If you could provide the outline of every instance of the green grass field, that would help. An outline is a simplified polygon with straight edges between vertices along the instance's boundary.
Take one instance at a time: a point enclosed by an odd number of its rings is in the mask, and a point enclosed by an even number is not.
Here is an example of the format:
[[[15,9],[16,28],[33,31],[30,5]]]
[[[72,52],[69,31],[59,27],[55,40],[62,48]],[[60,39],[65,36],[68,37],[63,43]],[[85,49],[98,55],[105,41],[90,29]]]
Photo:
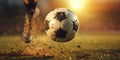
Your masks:
[[[65,43],[61,43],[53,41],[47,37],[47,36],[43,34],[44,35],[38,35],[38,37],[30,42],[32,43],[27,44],[22,41],[22,36],[20,35],[13,35],[5,36],[1,35],[0,38],[0,60],[120,60],[120,33],[88,33],[80,33],[82,34],[77,34],[75,38],[74,39],[70,41]]]

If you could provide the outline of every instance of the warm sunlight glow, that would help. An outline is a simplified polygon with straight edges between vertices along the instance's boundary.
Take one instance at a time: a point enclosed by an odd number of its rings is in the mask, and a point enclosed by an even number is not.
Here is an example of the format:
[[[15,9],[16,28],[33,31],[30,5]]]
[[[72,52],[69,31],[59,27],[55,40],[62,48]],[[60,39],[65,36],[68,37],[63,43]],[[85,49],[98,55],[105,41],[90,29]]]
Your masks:
[[[86,0],[70,0],[70,7],[75,10],[82,10],[84,7],[86,3],[85,4]]]

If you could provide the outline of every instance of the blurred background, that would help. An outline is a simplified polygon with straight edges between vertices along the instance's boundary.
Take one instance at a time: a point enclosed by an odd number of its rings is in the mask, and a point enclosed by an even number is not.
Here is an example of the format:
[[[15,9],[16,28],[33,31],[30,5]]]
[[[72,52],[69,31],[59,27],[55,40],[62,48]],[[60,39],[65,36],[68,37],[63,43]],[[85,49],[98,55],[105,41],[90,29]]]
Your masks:
[[[43,23],[44,19],[48,12],[51,12],[49,11],[56,9],[54,8],[59,8],[61,7],[66,8],[72,11],[78,16],[80,23],[80,32],[120,32],[120,1],[118,0],[39,0],[37,7],[40,8],[40,16],[41,18],[39,24],[40,22],[40,26],[37,27],[41,30],[40,31],[44,30],[42,26],[43,26]],[[0,34],[4,35],[15,34],[21,34],[23,30],[23,28],[25,17],[25,9],[24,5],[23,0],[0,0]]]

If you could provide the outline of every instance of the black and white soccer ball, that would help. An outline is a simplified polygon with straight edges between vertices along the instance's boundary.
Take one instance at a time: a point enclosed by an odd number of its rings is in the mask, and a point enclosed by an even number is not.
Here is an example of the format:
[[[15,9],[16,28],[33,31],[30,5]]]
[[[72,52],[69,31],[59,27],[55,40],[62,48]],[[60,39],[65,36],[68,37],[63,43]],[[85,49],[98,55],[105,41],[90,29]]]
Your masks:
[[[75,35],[78,30],[79,25],[79,21],[77,17],[74,13],[69,10],[65,8],[58,8],[54,10],[49,13],[48,14],[45,19],[45,31],[48,36],[53,40],[57,42],[66,42],[72,40],[75,36]]]

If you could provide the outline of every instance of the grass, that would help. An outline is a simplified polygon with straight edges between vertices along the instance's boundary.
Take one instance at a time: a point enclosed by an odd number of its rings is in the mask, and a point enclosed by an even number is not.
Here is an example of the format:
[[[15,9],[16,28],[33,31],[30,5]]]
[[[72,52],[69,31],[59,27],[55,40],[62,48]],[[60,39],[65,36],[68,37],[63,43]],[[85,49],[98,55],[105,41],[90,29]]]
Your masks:
[[[116,34],[110,33],[84,33],[80,34],[77,34],[75,38],[72,40],[68,42],[62,43],[53,41],[47,37],[47,36],[43,34],[44,35],[38,35],[38,37],[30,42],[32,43],[27,44],[22,41],[22,36],[20,35],[13,35],[5,36],[1,35],[0,38],[0,60],[31,60],[120,60],[120,34],[114,33]]]

